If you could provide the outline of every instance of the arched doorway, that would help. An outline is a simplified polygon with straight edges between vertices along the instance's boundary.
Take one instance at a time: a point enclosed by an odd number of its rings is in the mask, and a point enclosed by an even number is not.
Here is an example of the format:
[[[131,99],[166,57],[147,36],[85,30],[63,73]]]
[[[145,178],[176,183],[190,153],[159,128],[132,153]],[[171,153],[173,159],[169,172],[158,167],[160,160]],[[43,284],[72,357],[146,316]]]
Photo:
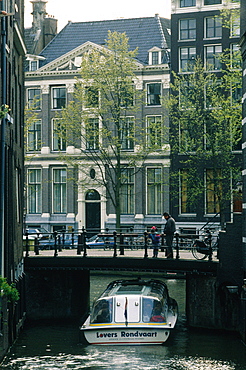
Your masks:
[[[86,193],[85,200],[86,222],[87,237],[90,237],[100,232],[101,230],[101,206],[100,199],[101,199],[100,195],[96,190],[92,189],[91,189]]]

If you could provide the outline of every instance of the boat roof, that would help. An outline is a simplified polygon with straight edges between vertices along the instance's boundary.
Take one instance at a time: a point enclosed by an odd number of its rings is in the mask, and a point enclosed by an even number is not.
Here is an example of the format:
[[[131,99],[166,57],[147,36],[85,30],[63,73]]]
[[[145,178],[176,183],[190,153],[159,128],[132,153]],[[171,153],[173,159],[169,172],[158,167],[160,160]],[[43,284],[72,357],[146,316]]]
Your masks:
[[[165,296],[168,296],[168,292],[167,287],[165,283],[158,280],[142,280],[136,279],[138,280],[117,280],[110,283],[100,298],[104,298],[112,296],[125,295],[139,295],[158,298]]]

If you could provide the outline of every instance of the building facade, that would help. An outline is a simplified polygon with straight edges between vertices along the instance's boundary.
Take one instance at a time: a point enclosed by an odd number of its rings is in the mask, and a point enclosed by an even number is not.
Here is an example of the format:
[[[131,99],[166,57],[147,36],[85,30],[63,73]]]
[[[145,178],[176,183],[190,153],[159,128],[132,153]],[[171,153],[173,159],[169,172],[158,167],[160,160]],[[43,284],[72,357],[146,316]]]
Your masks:
[[[199,57],[208,72],[219,76],[222,69],[222,64],[218,57],[223,51],[228,50],[232,53],[239,50],[238,46],[240,29],[239,24],[239,17],[235,16],[228,26],[223,21],[221,11],[238,9],[240,5],[239,1],[233,1],[229,2],[222,0],[172,0],[171,15],[171,69],[179,76],[189,75],[192,71],[196,60]],[[207,223],[219,225],[219,213],[215,203],[215,199],[209,193],[207,185],[210,171],[209,164],[200,161],[200,177],[204,179],[204,193],[199,205],[192,209],[187,204],[187,194],[184,190],[185,186],[182,177],[182,171],[184,174],[185,150],[180,150],[180,152],[172,155],[172,161],[171,172],[180,174],[176,184],[179,188],[171,199],[171,211],[174,218],[184,226],[184,229],[193,229],[194,231]],[[241,201],[239,192],[241,192],[241,183],[239,180],[237,193],[231,200],[226,210],[226,220],[231,222],[233,212],[241,212]],[[241,153],[241,149],[239,145],[234,152],[235,157],[240,163]],[[180,128],[178,135],[181,144],[183,138],[183,134]]]
[[[23,215],[24,199],[23,195],[24,183],[24,75],[24,56],[26,52],[23,35],[24,29],[24,1],[20,0],[12,0],[8,1],[1,1],[0,10],[1,44],[1,87],[0,91],[1,107],[1,128],[0,135],[1,139],[0,170],[1,174],[0,179],[0,218],[1,222],[0,229],[0,275],[7,280],[8,284],[16,283],[18,289],[20,294],[20,299],[14,304],[9,302],[1,295],[0,330],[0,358],[4,355],[12,342],[13,342],[21,326],[24,314],[24,284],[23,261]]]
[[[105,189],[92,179],[98,174],[98,168],[87,158],[86,165],[88,169],[89,187],[77,187],[77,181],[81,175],[75,169],[64,162],[61,158],[61,154],[76,154],[76,146],[67,146],[65,142],[58,137],[57,132],[58,126],[57,113],[72,100],[76,79],[79,75],[79,70],[83,54],[94,48],[104,48],[108,31],[125,32],[129,39],[129,44],[131,51],[138,47],[135,89],[144,92],[144,98],[136,116],[129,115],[128,119],[142,121],[146,129],[146,136],[151,122],[163,121],[167,129],[168,125],[167,112],[160,99],[168,93],[169,87],[169,63],[170,39],[169,20],[161,18],[157,15],[155,17],[93,22],[69,23],[44,49],[38,56],[36,70],[26,70],[26,97],[28,105],[35,113],[35,118],[27,129],[26,182],[26,227],[44,227],[51,232],[59,230],[79,230],[83,227],[97,231],[104,228],[115,229],[115,218],[114,209],[105,195]],[[145,162],[143,169],[127,180],[127,194],[123,201],[123,210],[121,218],[121,225],[125,230],[131,227],[139,231],[143,231],[149,226],[162,224],[162,212],[169,208],[169,146],[162,147]],[[130,151],[134,150],[128,142],[126,149]]]

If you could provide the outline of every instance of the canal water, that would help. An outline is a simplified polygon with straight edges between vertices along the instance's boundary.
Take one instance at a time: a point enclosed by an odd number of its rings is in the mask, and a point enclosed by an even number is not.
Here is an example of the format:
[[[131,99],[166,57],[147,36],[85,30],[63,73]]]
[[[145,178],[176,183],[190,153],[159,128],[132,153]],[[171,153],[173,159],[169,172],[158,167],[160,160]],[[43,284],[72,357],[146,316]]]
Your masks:
[[[165,345],[147,346],[106,346],[84,345],[79,343],[78,324],[54,323],[47,325],[45,323],[25,326],[19,338],[9,354],[0,365],[0,369],[11,370],[48,370],[87,369],[96,370],[100,369],[115,370],[189,370],[246,370],[246,348],[237,335],[233,334],[189,329],[186,324],[185,311],[185,280],[167,280],[170,296],[177,300],[179,307],[179,316],[178,323]],[[132,277],[137,275],[124,274],[120,275],[98,273],[91,275],[91,302],[101,293],[109,282],[115,279]],[[149,275],[145,273],[143,277],[147,278],[152,277],[160,279],[160,275],[154,274]]]

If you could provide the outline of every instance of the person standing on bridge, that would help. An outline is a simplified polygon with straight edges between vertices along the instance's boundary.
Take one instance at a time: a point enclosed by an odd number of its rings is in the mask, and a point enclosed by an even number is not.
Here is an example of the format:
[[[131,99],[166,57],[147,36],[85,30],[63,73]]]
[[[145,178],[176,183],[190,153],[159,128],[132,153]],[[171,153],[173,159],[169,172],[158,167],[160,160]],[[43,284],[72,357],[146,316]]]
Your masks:
[[[153,253],[153,258],[157,258],[158,256],[158,251],[160,243],[160,236],[157,232],[157,228],[154,226],[152,226],[151,229],[151,234],[150,232],[149,237],[152,241]]]
[[[173,219],[169,213],[165,212],[164,211],[163,215],[166,220],[166,223],[164,227],[164,236],[166,237],[167,253],[167,258],[173,258],[173,250],[172,246],[174,235],[174,234],[176,230],[175,220]]]

